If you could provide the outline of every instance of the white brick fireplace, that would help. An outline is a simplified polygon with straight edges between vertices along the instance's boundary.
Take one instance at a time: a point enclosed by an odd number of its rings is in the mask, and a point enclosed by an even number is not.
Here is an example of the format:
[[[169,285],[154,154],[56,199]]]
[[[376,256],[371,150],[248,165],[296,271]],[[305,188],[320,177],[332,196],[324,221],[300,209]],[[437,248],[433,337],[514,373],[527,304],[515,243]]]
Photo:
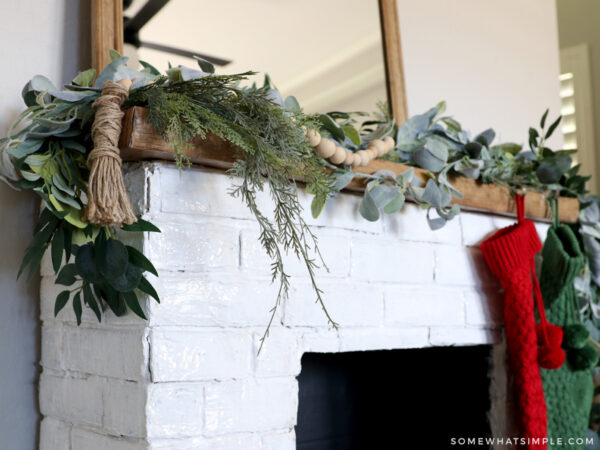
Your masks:
[[[119,318],[107,314],[100,325],[90,311],[85,311],[82,325],[77,328],[70,305],[54,319],[53,308],[57,291],[47,259],[43,264],[41,293],[42,341],[42,372],[40,380],[41,442],[42,450],[241,449],[294,450],[295,444],[294,428],[298,405],[298,377],[304,352],[334,352],[501,343],[501,293],[484,262],[477,243],[494,229],[512,223],[514,219],[464,212],[440,231],[429,231],[423,211],[408,203],[404,212],[371,224],[357,214],[360,197],[346,193],[328,204],[320,219],[310,219],[331,272],[320,272],[319,281],[330,313],[340,326],[339,331],[329,329],[301,265],[289,257],[288,270],[293,276],[291,296],[280,309],[270,335],[260,356],[256,353],[275,298],[275,288],[269,284],[269,264],[257,240],[257,226],[244,204],[226,194],[232,181],[223,173],[200,169],[179,170],[169,163],[140,163],[129,168],[126,178],[131,198],[137,209],[161,228],[162,233],[140,234],[135,242],[156,265],[161,278],[151,280],[160,291],[162,303],[148,302],[148,323],[130,315]],[[504,398],[502,352],[495,354],[493,413],[496,429],[502,429]],[[303,203],[309,212],[310,196],[302,194]],[[539,225],[540,235],[545,234],[546,225]]]

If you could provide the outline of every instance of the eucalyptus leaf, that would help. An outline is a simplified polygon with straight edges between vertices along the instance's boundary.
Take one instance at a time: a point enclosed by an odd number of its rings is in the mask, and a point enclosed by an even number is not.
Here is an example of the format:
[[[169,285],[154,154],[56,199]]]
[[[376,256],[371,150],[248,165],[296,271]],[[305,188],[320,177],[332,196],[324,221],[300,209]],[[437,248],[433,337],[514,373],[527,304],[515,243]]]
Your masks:
[[[377,206],[373,200],[368,190],[365,190],[362,200],[360,204],[359,211],[362,217],[369,221],[377,221],[380,215]]]
[[[77,322],[77,325],[81,325],[82,310],[81,297],[81,291],[80,291],[75,294],[75,296],[73,300],[73,310],[74,310]]]
[[[548,130],[545,135],[545,139],[548,139],[553,133],[558,126],[561,121],[562,117],[562,115],[561,115],[549,126]]]
[[[99,271],[110,281],[119,278],[124,274],[128,264],[129,258],[129,254],[127,249],[123,243],[115,239],[108,239],[106,242],[104,258],[103,257],[99,264]]]
[[[100,297],[104,299],[106,303],[114,314],[117,316],[122,316],[127,312],[127,308],[125,303],[121,295],[108,284],[103,284],[101,290],[99,291]]]
[[[52,180],[54,184],[54,186],[64,193],[72,197],[75,196],[75,192],[72,188],[67,185],[67,183],[61,175],[57,173],[56,173],[52,176]]]
[[[413,158],[414,162],[420,167],[433,172],[438,172],[442,170],[444,166],[445,162],[434,156],[428,149],[424,148],[413,152]]]
[[[431,154],[444,163],[448,160],[448,149],[447,145],[438,139],[434,137],[428,137],[425,144],[425,149],[427,149]]]
[[[146,70],[153,75],[158,76],[160,75],[160,72],[152,65],[145,61],[139,60],[140,64]]]
[[[64,204],[68,205],[77,210],[79,210],[82,208],[80,204],[74,198],[69,196],[65,194],[59,190],[53,185],[51,188],[52,195],[60,202]],[[52,176],[57,175],[56,173]]]
[[[387,169],[381,169],[372,174],[374,175],[373,176],[381,177],[391,179],[389,180],[393,180],[397,177],[396,176],[395,172],[392,171]]]
[[[295,97],[293,96],[289,96],[285,98],[284,104],[285,108],[287,111],[298,112],[302,109],[299,103]]]
[[[537,147],[539,134],[537,130],[531,127],[529,129],[529,145],[531,150],[532,150]]]
[[[349,125],[344,125],[342,128],[345,134],[350,140],[350,141],[356,145],[361,145],[361,140],[359,132],[353,126]]]
[[[70,291],[66,290],[61,292],[60,292],[56,298],[54,308],[54,317],[57,317],[58,313],[62,310],[67,303],[69,299],[70,295]]]
[[[28,135],[30,137],[34,139],[41,139],[46,138],[52,136],[58,135],[68,130],[69,130],[69,124],[61,127],[53,127],[51,128],[43,126],[38,126],[32,129]]]
[[[131,246],[126,246],[128,254],[128,259],[130,263],[136,266],[157,276],[158,276],[158,272],[152,263],[147,258],[145,255],[135,248]]]
[[[414,169],[415,168],[411,167],[410,168],[400,174],[396,177],[396,180],[401,183],[405,188],[407,184],[408,184],[412,183],[415,176],[414,173]]]
[[[268,98],[276,104],[283,108],[284,108],[284,104],[283,99],[280,92],[276,89],[272,88],[274,89],[269,89],[267,93],[267,98]]]
[[[155,289],[154,288],[147,279],[143,276],[142,276],[139,284],[137,288],[143,292],[149,295],[155,299],[160,304],[160,300],[158,295]]]
[[[213,64],[205,59],[201,58],[201,57],[194,55],[193,57],[197,62],[202,71],[206,73],[212,74],[215,72],[215,68]]]
[[[82,134],[82,132],[79,128],[75,128],[71,127],[66,130],[56,134],[55,136],[58,137],[62,138],[66,138],[78,136]]]
[[[20,172],[24,179],[31,182],[39,180],[41,177],[41,175],[37,173],[34,173],[26,171],[22,171]]]
[[[65,242],[63,229],[59,228],[54,234],[51,245],[51,257],[53,268],[55,273],[58,273],[61,265]]]
[[[72,139],[63,139],[61,142],[62,146],[65,148],[71,149],[83,154],[85,154],[87,150],[85,146],[76,141]]]
[[[111,61],[102,71],[98,76],[94,84],[95,88],[96,87],[102,88],[105,82],[110,80],[113,81],[120,81],[117,79],[120,68],[126,65],[128,58],[126,57],[121,57]]]
[[[205,77],[209,75],[209,73],[189,68],[183,66],[179,66],[178,68],[182,81],[186,81],[198,79]]]
[[[492,147],[492,149],[496,149],[500,151],[514,155],[518,154],[522,149],[522,146],[518,144],[512,143],[505,143],[497,145],[496,145]]]
[[[428,213],[427,217],[427,221],[429,226],[431,230],[437,230],[444,227],[447,222],[444,218],[440,217],[435,218],[431,218]]]
[[[495,137],[495,132],[493,129],[489,128],[489,129],[485,130],[475,137],[474,141],[475,141],[487,147],[489,147],[493,141]]]
[[[351,171],[347,171],[340,174],[336,174],[332,188],[335,191],[340,191],[346,187],[354,178],[355,174]]]
[[[398,129],[396,137],[396,142],[400,144],[406,141],[413,141],[421,133],[427,130],[430,124],[430,120],[427,116],[423,115],[415,115],[410,118],[403,123]]]
[[[418,149],[423,147],[424,145],[424,141],[419,140],[415,139],[410,139],[408,140],[402,141],[397,143],[395,147],[397,151],[407,152],[411,152]]]
[[[111,60],[112,61],[118,60],[118,59],[122,58],[122,56],[119,52],[112,48],[108,50],[109,57]]]
[[[35,119],[36,122],[43,126],[50,128],[62,128],[68,126],[77,119],[74,117],[68,118],[63,120],[40,118]]]
[[[57,89],[54,85],[49,79],[44,76],[40,75],[36,75],[26,84],[22,90],[22,96],[27,106],[34,106],[36,103],[36,97],[38,93],[51,91]]]
[[[64,265],[58,274],[57,279],[56,277],[55,283],[58,284],[68,286],[72,285],[76,280],[77,270],[75,264],[70,264]]]
[[[480,158],[483,149],[483,145],[479,142],[473,141],[475,142],[469,142],[464,146],[465,150],[469,156],[469,157],[477,159]]]
[[[84,301],[93,311],[97,318],[98,322],[101,322],[101,312],[97,302],[93,294],[89,283],[85,283],[83,286],[83,295]]]
[[[92,96],[97,97],[99,92],[92,90],[75,91],[69,90],[64,90],[62,91],[53,91],[49,92],[50,95],[58,99],[68,102],[77,102],[87,98],[92,98]]]
[[[8,148],[7,152],[13,156],[18,159],[24,158],[26,156],[34,153],[40,149],[44,142],[44,139],[25,139],[15,147]]]
[[[112,278],[107,280],[111,287],[117,291],[122,293],[131,291],[138,286],[142,276],[142,271],[136,267],[131,264],[127,264],[125,272],[117,278]]]
[[[436,211],[440,216],[441,217],[447,221],[451,220],[457,215],[460,213],[460,207],[458,204],[454,204],[449,208],[442,208],[436,209]]]
[[[345,134],[343,130],[340,125],[327,114],[321,114],[317,116],[321,124],[321,129],[327,131],[331,134],[333,138],[342,143],[345,139]]]
[[[89,243],[78,248],[75,259],[75,265],[78,273],[85,281],[92,283],[100,283],[102,279],[99,269],[96,263],[93,244]]]
[[[442,123],[443,122],[452,130],[456,132],[460,132],[462,129],[460,123],[451,117],[445,117],[441,118]]]
[[[399,192],[399,188],[388,184],[378,184],[371,189],[369,193],[371,198],[375,204],[379,208],[383,208],[396,198]]]
[[[548,110],[547,108],[543,115],[540,121],[540,128],[543,129],[544,129],[546,120],[549,112],[549,108]]]
[[[160,232],[160,229],[151,223],[143,219],[139,218],[135,223],[131,224],[123,224],[121,228],[122,230],[132,232]]]
[[[95,78],[96,74],[96,69],[88,69],[88,70],[77,73],[79,74],[72,80],[72,84],[83,87],[87,87],[91,86]]]
[[[388,204],[384,206],[383,211],[387,214],[392,214],[401,211],[404,205],[405,201],[405,196],[402,192],[398,192],[398,193],[395,198],[391,200]]]
[[[572,161],[569,155],[557,155],[543,160],[536,170],[536,174],[541,182],[547,184],[558,183],[564,173],[570,168]]]
[[[129,308],[133,312],[142,319],[147,320],[146,316],[143,311],[140,305],[137,297],[134,291],[129,292],[120,293]]]
[[[425,188],[422,195],[422,199],[429,204],[436,208],[439,208],[445,205],[444,204],[442,198],[442,194],[438,186],[433,179],[429,179],[426,184]]]
[[[311,213],[313,218],[318,218],[322,212],[326,203],[327,197],[326,195],[315,195],[312,200],[311,205]]]

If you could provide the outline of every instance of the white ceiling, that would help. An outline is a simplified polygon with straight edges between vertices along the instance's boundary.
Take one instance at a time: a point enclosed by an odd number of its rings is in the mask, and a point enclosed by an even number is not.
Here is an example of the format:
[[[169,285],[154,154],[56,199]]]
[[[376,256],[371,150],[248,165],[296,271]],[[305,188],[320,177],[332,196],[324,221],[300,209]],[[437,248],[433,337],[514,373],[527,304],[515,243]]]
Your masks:
[[[232,60],[232,64],[217,68],[217,73],[235,73],[251,70],[269,74],[284,95],[296,95],[307,111],[329,111],[345,105],[346,109],[373,111],[378,100],[385,100],[385,81],[377,0],[221,0],[217,1],[199,0],[172,0],[141,30],[140,39]],[[153,64],[160,70],[166,69],[168,63],[193,67],[197,64],[193,60],[152,50],[141,48],[138,53],[139,58]],[[136,0],[126,13],[132,15],[146,0]]]

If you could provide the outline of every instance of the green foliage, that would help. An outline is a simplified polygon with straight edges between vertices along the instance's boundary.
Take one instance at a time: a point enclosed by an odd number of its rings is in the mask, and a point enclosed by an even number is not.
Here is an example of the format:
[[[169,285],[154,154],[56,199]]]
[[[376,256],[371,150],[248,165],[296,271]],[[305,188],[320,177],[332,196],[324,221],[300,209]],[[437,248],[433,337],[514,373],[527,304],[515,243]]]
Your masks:
[[[294,97],[283,99],[267,75],[262,86],[239,86],[252,72],[233,75],[215,75],[211,63],[198,58],[199,69],[171,66],[164,76],[144,61],[140,72],[125,66],[127,59],[111,51],[111,62],[95,80],[95,70],[81,72],[60,91],[45,76],[35,76],[23,89],[22,95],[27,108],[0,142],[0,178],[19,188],[32,190],[41,197],[45,205],[18,273],[32,276],[48,248],[58,284],[70,287],[56,296],[55,315],[70,301],[79,324],[86,304],[100,321],[103,310],[109,309],[119,316],[130,310],[145,319],[136,291],[160,299],[144,273],[158,274],[154,266],[141,252],[118,241],[115,228],[92,226],[84,220],[88,176],[87,155],[92,147],[90,130],[94,115],[93,103],[106,80],[135,79],[125,107],[136,105],[148,107],[148,120],[173,147],[179,167],[190,164],[184,150],[195,139],[211,133],[233,144],[240,152],[230,173],[236,181],[229,193],[244,200],[260,226],[260,241],[272,262],[272,279],[280,284],[264,342],[279,305],[289,290],[289,278],[283,266],[284,255],[291,252],[304,262],[317,298],[332,326],[337,326],[327,312],[314,273],[322,262],[315,237],[305,221],[293,179],[303,181],[312,195],[311,214],[318,217],[328,200],[358,176],[368,179],[359,212],[368,220],[378,220],[382,215],[400,212],[407,198],[426,208],[429,227],[436,230],[459,213],[459,207],[451,201],[462,196],[450,183],[451,176],[461,176],[509,187],[513,191],[524,189],[545,192],[549,197],[564,195],[580,197],[583,203],[580,231],[589,262],[580,280],[580,291],[587,301],[589,329],[600,324],[600,309],[595,305],[600,281],[600,216],[597,198],[585,197],[588,177],[579,175],[579,165],[572,166],[571,151],[552,152],[545,144],[560,124],[560,117],[548,124],[548,110],[543,114],[538,128],[530,127],[527,137],[528,150],[515,143],[494,144],[496,133],[491,128],[473,136],[445,112],[444,101],[398,126],[388,115],[384,104],[372,119],[362,112],[349,113],[336,111],[314,116],[305,115]],[[395,138],[395,149],[384,158],[427,170],[423,183],[412,168],[399,175],[384,170],[370,175],[354,173],[349,167],[336,167],[319,158],[308,144],[301,127],[319,130],[322,135],[335,140],[337,145],[354,152],[366,149],[373,139]],[[121,226],[124,232],[160,232],[155,225],[140,218],[135,224]],[[267,188],[274,207],[271,215],[258,208],[258,194]]]
[[[47,78],[38,75],[28,82],[22,93],[27,108],[9,130],[8,136],[0,140],[0,157],[9,156],[13,169],[20,177],[3,172],[0,178],[20,188],[32,190],[42,198],[44,205],[32,241],[25,253],[18,275],[22,275],[27,270],[28,279],[36,272],[45,251],[49,249],[57,284],[72,287],[58,294],[55,304],[55,314],[59,313],[71,298],[75,316],[80,324],[84,304],[88,306],[100,321],[102,311],[109,307],[119,314],[126,313],[127,307],[142,316],[136,293],[137,289],[159,300],[156,291],[142,275],[146,270],[156,275],[155,267],[142,255],[131,252],[115,238],[115,230],[109,227],[103,229],[89,224],[83,218],[89,172],[86,162],[88,152],[92,147],[90,130],[94,115],[92,103],[100,94],[100,89],[91,87],[96,71],[92,69],[78,74],[63,91],[59,91]],[[133,75],[137,78],[147,79],[153,76],[146,70],[142,73],[125,69],[121,55],[114,55],[113,61],[99,77],[116,80],[126,75]],[[122,227],[126,231],[159,231],[154,225],[141,219],[136,223]],[[105,255],[103,260],[96,260],[97,255]],[[73,254],[75,262],[69,262]]]
[[[284,254],[291,252],[304,261],[316,295],[331,325],[336,326],[327,311],[315,279],[315,272],[318,267],[313,251],[322,263],[314,234],[304,220],[293,179],[301,179],[306,183],[308,191],[314,194],[313,213],[321,209],[332,188],[332,177],[326,172],[324,163],[308,144],[300,126],[315,127],[313,119],[301,113],[295,100],[282,101],[280,95],[272,88],[268,77],[262,87],[239,88],[239,82],[251,73],[236,75],[217,75],[186,79],[184,74],[172,70],[168,77],[160,77],[152,84],[137,90],[130,95],[128,103],[148,107],[148,120],[176,150],[176,160],[180,166],[189,164],[183,150],[194,138],[212,133],[236,146],[241,152],[230,173],[237,180],[230,193],[244,201],[260,225],[260,241],[272,262],[272,280],[279,283],[278,295],[271,313],[271,322],[289,287],[289,277],[283,266]],[[267,186],[273,205],[272,219],[258,208],[257,194]],[[267,327],[263,341],[269,332]]]
[[[350,175],[367,178],[369,182],[359,212],[368,220],[378,220],[380,212],[391,213],[399,211],[394,205],[386,206],[373,202],[373,193],[397,191],[396,205],[403,205],[404,199],[408,198],[427,209],[428,222],[432,229],[440,228],[459,213],[459,206],[452,204],[452,198],[462,198],[461,193],[454,189],[450,181],[450,176],[462,176],[486,183],[493,183],[509,187],[513,191],[525,189],[548,193],[550,197],[558,195],[580,196],[585,193],[585,183],[589,178],[578,175],[579,166],[572,167],[571,150],[552,151],[545,146],[545,141],[553,134],[561,120],[560,116],[546,128],[548,110],[540,121],[540,129],[530,128],[528,135],[529,150],[525,151],[521,145],[514,143],[493,144],[496,134],[492,128],[473,136],[453,118],[444,115],[446,107],[445,102],[441,102],[423,114],[415,115],[398,127],[382,108],[374,120],[370,119],[357,126],[358,118],[365,117],[365,113],[349,113],[333,112],[319,116],[321,133],[337,142],[335,143],[353,152],[366,149],[372,140],[391,136],[395,137],[395,149],[383,158],[430,171],[425,186],[420,185],[421,181],[412,172],[399,178],[389,173],[380,173],[369,175],[354,173],[351,168],[330,166],[338,180],[348,181]],[[335,182],[334,191],[342,190],[345,184]],[[320,208],[313,208],[313,215],[318,215],[323,207],[319,201]]]

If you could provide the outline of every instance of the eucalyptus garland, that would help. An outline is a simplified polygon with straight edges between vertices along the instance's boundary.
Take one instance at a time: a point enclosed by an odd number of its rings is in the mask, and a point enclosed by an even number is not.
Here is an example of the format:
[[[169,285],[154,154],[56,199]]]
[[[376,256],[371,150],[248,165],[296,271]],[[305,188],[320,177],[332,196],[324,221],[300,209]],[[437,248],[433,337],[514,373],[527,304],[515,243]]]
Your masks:
[[[359,210],[365,219],[372,221],[378,220],[381,212],[394,213],[401,209],[406,197],[428,209],[427,218],[431,229],[440,228],[459,213],[459,206],[451,203],[452,198],[462,198],[462,194],[453,187],[449,179],[451,175],[464,177],[508,187],[514,192],[524,189],[541,192],[552,198],[562,195],[583,197],[586,193],[585,184],[590,178],[579,175],[580,164],[572,167],[571,155],[577,150],[565,150],[553,151],[546,146],[546,140],[551,137],[561,121],[561,116],[547,124],[548,111],[541,117],[539,129],[529,128],[528,150],[520,144],[506,143],[494,145],[495,131],[490,128],[472,137],[454,118],[444,115],[446,106],[444,101],[424,113],[413,116],[399,127],[382,111],[378,120],[366,120],[357,128],[357,121],[364,113],[351,114],[338,112],[320,115],[320,131],[335,141],[338,145],[356,152],[367,148],[373,140],[391,136],[395,138],[395,149],[382,157],[385,159],[428,170],[428,178],[424,187],[411,169],[398,177],[390,171],[383,170],[371,175],[356,173],[348,166],[331,166],[336,178],[334,190],[342,190],[355,176],[369,179]],[[313,205],[313,214],[318,215],[324,206],[324,199],[315,198]]]
[[[107,307],[119,316],[130,310],[145,319],[139,296],[140,292],[160,301],[146,274],[159,275],[149,260],[134,247],[123,245],[119,236],[124,232],[159,232],[157,227],[141,218],[131,226],[101,227],[87,223],[84,218],[89,171],[85,160],[92,147],[90,131],[94,115],[93,103],[107,80],[133,79],[129,97],[122,107],[143,106],[148,110],[148,121],[174,149],[178,166],[190,165],[184,150],[196,138],[212,133],[237,147],[238,157],[229,173],[234,177],[230,194],[243,199],[260,226],[260,241],[271,260],[272,280],[280,285],[263,342],[282,300],[287,295],[290,281],[283,264],[284,254],[291,252],[304,262],[318,301],[332,326],[337,327],[327,310],[315,277],[317,268],[324,265],[314,234],[305,221],[294,180],[301,180],[314,198],[310,210],[316,218],[328,201],[358,176],[368,179],[359,212],[368,220],[378,220],[382,213],[391,214],[401,210],[407,198],[426,209],[430,227],[436,230],[459,213],[459,207],[450,201],[462,195],[449,183],[451,174],[506,186],[515,191],[523,188],[545,192],[549,198],[558,195],[578,196],[583,206],[596,205],[582,210],[582,229],[590,255],[587,270],[594,274],[580,291],[592,292],[588,305],[596,305],[595,287],[600,281],[600,233],[597,201],[584,196],[587,178],[578,174],[579,166],[571,167],[571,150],[551,151],[545,143],[560,123],[560,117],[548,125],[546,110],[537,129],[529,128],[528,149],[517,143],[493,144],[495,133],[491,128],[472,137],[455,119],[446,115],[444,102],[398,126],[380,105],[381,111],[371,119],[364,113],[333,112],[307,116],[293,96],[283,99],[267,76],[263,85],[241,86],[252,72],[232,75],[216,75],[211,64],[198,58],[200,68],[170,67],[164,76],[144,61],[140,72],[126,66],[127,59],[113,52],[112,61],[97,77],[94,70],[84,71],[60,91],[44,76],[35,76],[21,92],[27,108],[0,142],[0,166],[2,178],[14,187],[32,190],[42,198],[44,207],[19,271],[34,274],[44,254],[49,248],[57,283],[66,287],[56,298],[55,315],[70,301],[79,324],[84,304],[94,311],[99,321]],[[392,136],[396,145],[384,158],[427,170],[428,177],[424,187],[412,168],[399,175],[384,170],[370,175],[353,172],[351,166],[333,165],[316,155],[305,135],[306,130],[317,130],[351,153],[366,149],[371,141]],[[257,194],[267,187],[274,206],[271,214],[264,213],[257,204]]]

